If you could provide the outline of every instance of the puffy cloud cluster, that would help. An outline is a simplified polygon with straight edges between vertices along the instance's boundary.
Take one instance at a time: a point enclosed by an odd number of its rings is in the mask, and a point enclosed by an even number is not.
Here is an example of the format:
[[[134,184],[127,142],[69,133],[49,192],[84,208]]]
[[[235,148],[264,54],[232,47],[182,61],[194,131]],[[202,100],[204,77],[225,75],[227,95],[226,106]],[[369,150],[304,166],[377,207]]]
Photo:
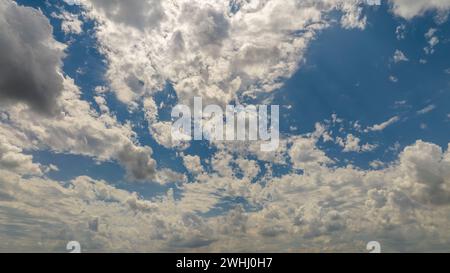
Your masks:
[[[350,166],[334,168],[318,165],[315,171],[302,174],[291,173],[278,177],[266,176],[256,183],[251,183],[248,178],[228,177],[212,173],[200,175],[197,181],[182,186],[182,196],[175,198],[171,189],[167,194],[151,200],[145,200],[132,193],[115,188],[104,181],[99,181],[86,177],[79,177],[64,185],[46,178],[32,177],[27,178],[11,171],[0,170],[1,218],[14,227],[14,231],[0,224],[3,248],[9,244],[18,249],[26,249],[63,251],[66,242],[75,238],[83,244],[85,251],[191,251],[195,250],[212,251],[251,251],[255,249],[265,251],[364,251],[366,241],[376,239],[384,243],[384,251],[406,251],[440,249],[450,240],[447,232],[450,208],[450,150],[445,151],[433,144],[419,141],[403,150],[398,161],[383,169],[376,171],[363,171]],[[205,213],[221,207],[221,202],[238,197],[246,202],[248,209],[236,204],[222,213],[204,217]],[[196,157],[186,157],[187,164],[196,170],[198,162]],[[245,169],[252,162],[240,162]],[[229,165],[235,159],[230,159],[224,166]]]
[[[20,6],[11,1],[1,0],[0,5],[0,11],[3,15],[1,21],[0,46],[2,50],[0,68],[2,72],[0,78],[0,94],[2,106],[2,114],[5,118],[0,119],[0,137],[5,140],[4,145],[9,145],[9,150],[49,150],[59,153],[68,153],[89,156],[101,161],[116,160],[124,166],[131,179],[147,181],[152,179],[156,171],[156,162],[151,158],[152,148],[140,146],[135,140],[135,136],[130,124],[121,124],[107,112],[99,114],[91,108],[89,103],[80,99],[81,93],[71,78],[64,77],[60,72],[64,46],[58,43],[52,36],[52,29],[47,18],[39,11],[31,8]],[[2,154],[2,161],[14,164],[13,156],[10,151]],[[48,114],[36,116],[36,112]],[[15,160],[28,160],[26,156],[21,156],[25,158]]]
[[[158,27],[163,19],[165,19],[165,13],[162,6],[161,0],[131,0],[126,2],[118,0],[91,0],[87,1],[84,1],[93,12],[103,17],[109,18],[120,24],[136,28],[140,30],[150,29]]]
[[[421,16],[428,11],[437,11],[441,13],[447,13],[450,9],[450,0],[389,0],[392,5],[392,9],[395,14],[402,17],[406,19],[411,19],[417,16]]]
[[[403,180],[399,182],[401,188],[406,189],[416,198],[423,203],[440,204],[448,204],[450,201],[450,151],[443,153],[442,149],[438,146],[418,141],[416,145],[406,148],[400,156],[400,163],[402,172],[404,173]]]
[[[62,11],[61,14],[53,13],[52,16],[53,17],[61,20],[61,30],[66,34],[81,34],[83,30],[82,27],[83,27],[83,23],[79,18],[79,16],[66,11]]]
[[[140,180],[151,180],[156,170],[156,162],[151,158],[152,148],[139,146],[134,139],[135,135],[130,124],[121,124],[112,116],[108,113],[99,114],[85,101],[79,100],[80,92],[71,79],[64,79],[64,89],[59,100],[61,113],[55,117],[42,117],[23,105],[11,105],[4,108],[8,114],[8,119],[0,124],[0,132],[10,135],[19,135],[19,137],[11,136],[6,137],[17,146],[29,150],[50,150],[57,153],[68,153],[92,157],[100,161],[117,160],[125,167],[131,179]]]
[[[201,164],[201,160],[199,156],[193,156],[187,155],[183,157],[183,160],[184,164],[188,171],[194,174],[198,174],[203,172],[203,168]]]
[[[362,11],[357,4],[339,0],[327,1],[223,1],[132,1],[126,4],[122,1],[80,0],[87,9],[90,16],[99,22],[97,34],[100,46],[109,63],[108,77],[112,87],[121,101],[132,104],[141,97],[161,90],[167,82],[172,82],[180,102],[189,103],[194,95],[201,96],[207,102],[225,103],[235,99],[269,92],[281,86],[281,79],[291,76],[296,70],[303,57],[310,40],[314,39],[317,32],[330,24],[324,14],[336,9],[340,10],[345,14],[342,23],[345,27],[364,27]]]
[[[436,36],[437,29],[433,28],[431,28],[425,34],[425,38],[426,38],[428,42],[428,46],[424,48],[425,53],[428,54],[432,54],[436,51],[435,50],[434,48],[438,45],[440,41],[437,35]]]
[[[308,138],[301,138],[296,140],[295,140],[289,152],[290,157],[295,168],[308,169],[328,163],[332,162],[325,154],[325,153],[316,147],[316,143],[314,139]]]
[[[357,153],[363,152],[367,152],[372,151],[378,147],[376,145],[365,143],[367,144],[361,144],[361,139],[357,137],[352,134],[348,134],[345,139],[339,137],[337,138],[337,142],[343,149],[343,153],[350,152],[359,152]]]
[[[31,155],[25,155],[20,147],[15,146],[10,143],[4,136],[0,136],[0,169],[7,169],[19,174],[31,174],[38,175],[42,174],[41,165],[33,163],[33,159]]]

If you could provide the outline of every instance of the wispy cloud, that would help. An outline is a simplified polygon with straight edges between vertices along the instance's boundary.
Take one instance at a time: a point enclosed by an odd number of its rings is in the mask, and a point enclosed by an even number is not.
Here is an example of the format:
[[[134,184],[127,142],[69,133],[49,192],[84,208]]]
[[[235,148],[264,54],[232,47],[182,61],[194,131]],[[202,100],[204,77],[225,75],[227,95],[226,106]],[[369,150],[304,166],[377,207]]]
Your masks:
[[[367,132],[374,131],[382,131],[386,129],[388,127],[401,120],[400,119],[398,116],[394,116],[396,117],[393,117],[387,121],[384,122],[380,124],[375,125],[366,129],[365,131]]]
[[[429,105],[426,107],[418,111],[417,112],[418,115],[423,115],[428,113],[434,110],[437,107],[433,104],[432,104],[430,105]]]

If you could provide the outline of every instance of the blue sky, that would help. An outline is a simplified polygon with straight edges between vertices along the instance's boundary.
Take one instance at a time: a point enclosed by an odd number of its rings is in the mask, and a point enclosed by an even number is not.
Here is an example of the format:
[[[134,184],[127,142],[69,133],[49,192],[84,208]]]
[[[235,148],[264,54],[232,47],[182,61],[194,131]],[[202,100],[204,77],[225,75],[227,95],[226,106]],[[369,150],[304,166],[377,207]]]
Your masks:
[[[236,0],[230,13],[226,5],[211,1],[184,5],[182,10],[157,0],[135,1],[128,7],[115,1],[108,4],[102,0],[82,1],[74,6],[67,1],[1,0],[3,6],[18,4],[18,10],[28,7],[41,11],[32,16],[46,17],[52,28],[49,38],[67,45],[59,67],[64,79],[64,95],[74,88],[80,90],[73,100],[87,105],[86,117],[72,116],[64,101],[65,95],[54,98],[73,121],[80,119],[80,127],[67,125],[57,116],[39,118],[39,122],[27,125],[26,116],[34,116],[30,101],[3,96],[2,112],[10,118],[2,122],[0,133],[8,147],[13,147],[30,169],[29,173],[0,164],[11,181],[43,181],[65,193],[60,202],[66,204],[83,203],[83,214],[74,213],[71,220],[58,216],[65,211],[52,211],[42,219],[64,235],[50,238],[41,234],[40,246],[32,233],[24,243],[18,241],[4,222],[0,232],[12,248],[20,251],[24,246],[37,250],[61,251],[66,239],[75,238],[91,250],[150,251],[262,251],[364,251],[365,240],[380,240],[391,251],[446,251],[450,192],[449,156],[450,108],[450,29],[447,19],[450,3],[444,0],[437,6],[418,0],[410,7],[400,0],[383,1],[381,6],[368,6],[362,3],[335,1],[330,7],[300,6],[283,20],[281,12],[289,12],[291,2],[274,1],[266,5]],[[169,122],[172,107],[198,95],[226,103],[230,93],[246,102],[243,92],[257,94],[252,103],[280,104],[282,147],[272,154],[262,154],[247,145],[193,141],[183,148],[167,141],[167,131],[156,131],[165,122]],[[17,205],[5,199],[2,221],[17,222],[38,218],[40,205],[30,205],[27,200],[60,196],[29,187],[30,196],[17,191]],[[149,118],[148,101],[157,105],[156,120]],[[185,46],[173,52],[178,32]],[[91,219],[101,219],[98,230],[89,229]],[[25,136],[22,143],[9,135]],[[25,208],[22,213],[11,212],[19,206]],[[37,206],[37,211],[27,211],[26,206]],[[39,233],[40,228],[34,225],[28,229]],[[241,86],[231,91],[237,78]],[[138,5],[143,14],[132,14]],[[55,203],[41,203],[43,210]],[[9,21],[11,33],[19,33]],[[103,126],[88,127],[99,120]],[[132,228],[126,226],[130,222],[139,223]],[[370,221],[376,224],[365,226],[361,223]],[[258,243],[240,244],[256,239]],[[411,241],[416,242],[417,248],[410,247]],[[75,28],[64,29],[63,23]]]
[[[334,112],[347,121],[357,121],[366,126],[381,123],[399,115],[403,121],[383,131],[365,136],[369,140],[378,142],[382,146],[368,158],[356,159],[364,167],[368,160],[380,159],[384,161],[393,159],[396,155],[385,153],[386,149],[397,142],[403,147],[409,145],[419,139],[437,143],[445,148],[448,141],[449,124],[447,115],[448,110],[449,94],[445,90],[449,89],[448,76],[445,72],[449,60],[448,41],[440,45],[442,50],[428,57],[423,51],[426,41],[422,34],[436,25],[432,18],[420,18],[408,23],[408,36],[403,40],[397,41],[395,32],[398,25],[405,23],[404,20],[392,17],[385,7],[369,12],[368,18],[370,23],[364,31],[356,30],[347,30],[336,27],[324,31],[309,49],[305,68],[299,70],[293,78],[289,79],[279,95],[284,103],[294,102],[295,107],[291,113],[287,126],[296,125],[302,133],[313,130],[315,121],[329,118]],[[404,51],[410,59],[408,63],[393,64],[392,59],[393,53],[398,49]],[[429,105],[436,105],[436,110],[423,116],[419,116],[415,113]],[[448,26],[444,25],[440,30],[443,35],[448,35]],[[394,83],[388,78],[393,74],[400,80]],[[421,58],[427,59],[427,65],[419,62]],[[419,127],[422,123],[427,125],[426,130]],[[398,102],[405,102],[405,105],[398,106]]]

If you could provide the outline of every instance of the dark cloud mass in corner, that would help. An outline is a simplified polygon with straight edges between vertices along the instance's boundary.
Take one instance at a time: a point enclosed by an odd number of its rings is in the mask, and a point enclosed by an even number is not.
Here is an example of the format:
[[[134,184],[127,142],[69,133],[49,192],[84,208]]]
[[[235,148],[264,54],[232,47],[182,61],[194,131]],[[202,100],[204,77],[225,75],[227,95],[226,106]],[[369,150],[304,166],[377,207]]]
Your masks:
[[[52,114],[56,113],[57,107],[57,100],[63,89],[63,76],[59,73],[62,62],[60,61],[64,56],[63,46],[59,46],[52,36],[52,27],[46,17],[39,11],[35,9],[26,7],[22,7],[11,1],[0,0],[0,103],[13,101],[14,102],[24,102],[37,112],[45,114]]]

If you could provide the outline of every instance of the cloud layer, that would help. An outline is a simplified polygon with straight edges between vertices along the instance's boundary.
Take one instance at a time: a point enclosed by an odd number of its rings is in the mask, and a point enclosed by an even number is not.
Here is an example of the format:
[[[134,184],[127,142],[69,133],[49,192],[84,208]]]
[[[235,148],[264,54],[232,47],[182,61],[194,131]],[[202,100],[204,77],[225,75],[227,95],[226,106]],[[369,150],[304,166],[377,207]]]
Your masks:
[[[142,1],[82,0],[69,2],[81,5],[87,16],[98,24],[95,30],[99,48],[107,59],[109,87],[131,110],[139,109],[148,122],[148,130],[156,142],[166,149],[175,148],[174,152],[186,174],[159,167],[152,148],[141,144],[131,121],[119,122],[103,93],[97,93],[91,102],[83,100],[80,89],[71,78],[60,71],[65,47],[54,40],[48,19],[39,11],[17,5],[12,1],[0,0],[0,49],[11,54],[0,54],[2,63],[13,67],[13,72],[24,77],[19,79],[7,74],[0,81],[0,183],[0,251],[64,251],[66,243],[76,238],[85,251],[216,251],[288,251],[292,252],[315,251],[364,251],[367,241],[379,240],[385,251],[448,251],[450,218],[450,148],[443,149],[435,144],[419,140],[404,148],[392,162],[373,163],[377,170],[365,170],[342,161],[323,150],[324,143],[337,145],[343,153],[365,153],[376,149],[378,145],[362,142],[361,135],[381,132],[401,121],[400,115],[364,130],[358,123],[353,124],[354,132],[338,137],[332,132],[343,121],[335,115],[323,124],[317,122],[314,132],[297,135],[283,135],[278,149],[272,153],[260,152],[260,143],[240,143],[210,142],[211,154],[207,158],[187,152],[185,143],[173,143],[170,138],[170,123],[160,119],[154,97],[168,82],[172,84],[179,102],[189,102],[193,96],[201,95],[205,102],[227,103],[234,100],[266,98],[299,68],[310,43],[322,30],[337,22],[327,15],[336,9],[342,13],[338,21],[342,27],[364,29],[367,22],[359,2],[331,0],[309,1]],[[103,180],[82,176],[64,181],[49,178],[49,172],[58,172],[58,166],[40,164],[32,154],[41,150],[56,154],[71,154],[91,158],[99,162],[117,162],[127,172],[122,184],[138,182],[164,185],[166,191],[153,197],[144,197]],[[448,1],[416,1],[407,7],[406,2],[393,0],[393,13],[408,19],[432,9],[446,11]],[[393,60],[406,61],[406,56],[399,50]],[[286,169],[277,173],[276,168]]]

